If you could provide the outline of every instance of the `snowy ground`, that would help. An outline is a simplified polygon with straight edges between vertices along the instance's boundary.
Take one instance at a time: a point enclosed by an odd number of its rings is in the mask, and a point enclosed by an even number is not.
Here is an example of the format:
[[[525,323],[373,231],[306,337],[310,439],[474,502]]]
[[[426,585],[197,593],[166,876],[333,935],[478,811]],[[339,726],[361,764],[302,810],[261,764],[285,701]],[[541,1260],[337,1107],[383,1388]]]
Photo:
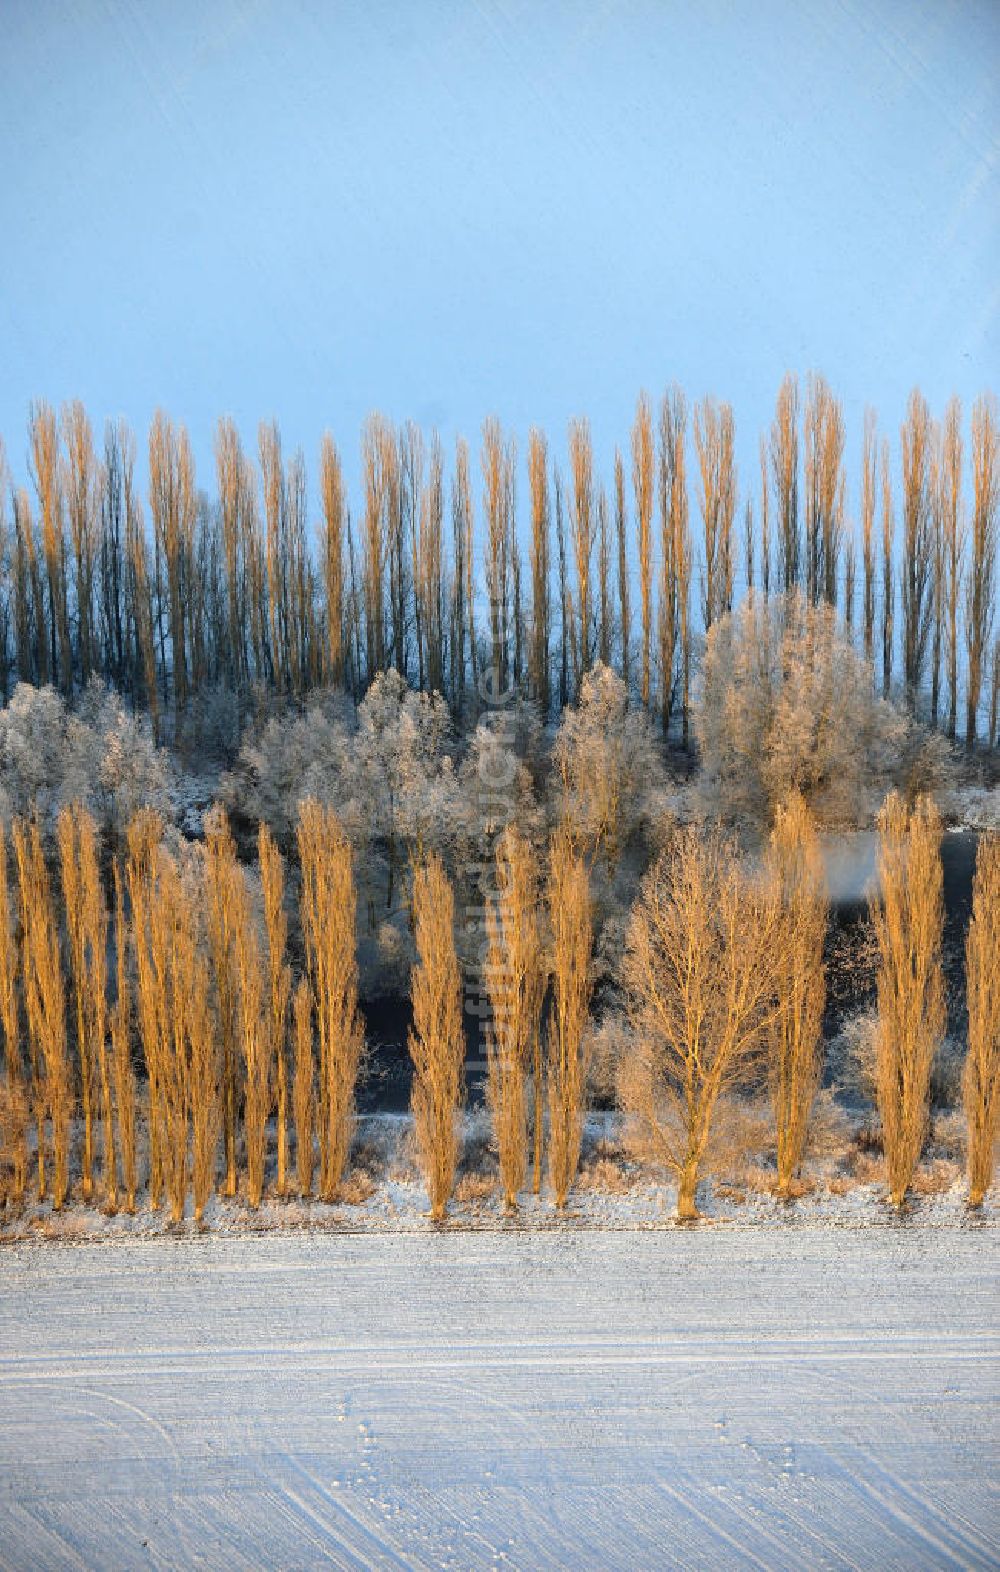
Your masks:
[[[827,1227],[759,1222],[753,1227],[705,1224],[697,1230],[420,1232],[124,1239],[97,1245],[11,1244],[0,1252],[0,1564],[10,1568],[174,1566],[638,1567],[996,1567],[1000,1562],[996,1227],[989,1225]]]

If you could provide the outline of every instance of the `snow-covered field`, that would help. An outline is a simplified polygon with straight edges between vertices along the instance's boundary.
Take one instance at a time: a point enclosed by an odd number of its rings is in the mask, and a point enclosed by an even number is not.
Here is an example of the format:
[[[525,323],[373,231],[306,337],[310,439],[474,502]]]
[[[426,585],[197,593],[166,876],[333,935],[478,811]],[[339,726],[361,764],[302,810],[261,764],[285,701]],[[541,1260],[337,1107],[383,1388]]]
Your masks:
[[[991,1225],[828,1227],[785,1223],[669,1230],[304,1234],[7,1245],[0,1253],[0,1563],[8,1568],[173,1566],[305,1568],[318,1565],[436,1567],[994,1567],[1000,1564],[997,1230]]]

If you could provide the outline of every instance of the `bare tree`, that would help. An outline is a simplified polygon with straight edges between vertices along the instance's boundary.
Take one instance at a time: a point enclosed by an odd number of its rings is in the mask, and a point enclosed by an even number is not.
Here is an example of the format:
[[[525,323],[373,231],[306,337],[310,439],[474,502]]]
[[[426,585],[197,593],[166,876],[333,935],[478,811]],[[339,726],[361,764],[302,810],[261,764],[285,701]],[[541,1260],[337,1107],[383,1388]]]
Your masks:
[[[62,423],[66,455],[63,467],[62,489],[66,500],[75,570],[78,629],[78,656],[81,681],[85,683],[98,668],[98,650],[95,608],[95,585],[100,544],[100,512],[102,480],[94,448],[90,423],[82,403],[77,399],[63,408]]]
[[[702,604],[703,623],[706,630],[732,607],[733,553],[732,533],[736,499],[736,476],[734,454],[734,423],[732,409],[728,404],[718,405],[710,397],[695,408],[694,432],[700,472],[704,547],[704,574]]]
[[[962,460],[961,407],[957,398],[952,398],[947,407],[942,427],[939,477],[940,495],[939,500],[943,538],[946,616],[946,656],[949,702],[947,732],[949,737],[955,739],[957,727],[958,660],[958,606],[961,584],[965,534],[961,491],[962,483]]]
[[[647,396],[643,392],[639,397],[632,432],[633,483],[635,502],[642,629],[641,682],[641,699],[644,706],[649,707],[651,696],[650,673],[652,617],[652,529],[654,448],[651,410]]]
[[[928,1124],[930,1073],[945,1026],[945,1001],[941,954],[943,919],[943,883],[940,853],[941,819],[931,799],[922,796],[911,813],[895,791],[887,799],[879,817],[878,888],[870,901],[880,958],[878,977],[878,1022],[876,1038],[876,1095],[882,1126],[888,1184],[893,1205],[902,1206],[923,1147]]]
[[[276,1081],[275,1088],[277,1123],[277,1191],[280,1196],[286,1194],[288,1162],[288,1085],[287,1040],[289,1004],[291,993],[291,971],[286,958],[288,921],[284,905],[284,866],[282,857],[266,824],[262,821],[259,827],[258,847],[267,941],[269,1055],[275,1067]]]
[[[434,1220],[443,1221],[453,1189],[459,1142],[457,1119],[463,1091],[464,1048],[461,974],[454,941],[454,895],[441,859],[433,852],[414,870],[413,907],[417,963],[412,975],[413,1024],[407,1041],[415,1069],[411,1103],[416,1135]]]
[[[593,455],[589,422],[585,419],[571,421],[569,429],[569,450],[572,487],[571,528],[577,581],[579,629],[578,642],[579,662],[575,671],[575,687],[578,692],[582,676],[588,671],[591,663],[591,563],[595,534],[593,486]]]
[[[505,1206],[512,1211],[524,1181],[527,1158],[527,1119],[525,1093],[530,1057],[540,1041],[540,1016],[545,979],[542,963],[535,854],[529,842],[514,828],[509,826],[497,842],[496,861],[497,893],[487,912],[488,942],[486,976],[491,1015],[488,1045],[488,1097],[498,1149]]]
[[[586,1078],[585,1031],[590,993],[589,965],[592,941],[592,924],[588,875],[583,859],[577,854],[567,833],[558,832],[553,841],[549,865],[548,906],[552,937],[552,992],[547,1031],[547,1067],[549,1118],[549,1175],[557,1208],[564,1208],[577,1170],[582,1140]]]
[[[302,878],[300,909],[308,969],[319,1033],[319,1082],[320,1194],[325,1201],[336,1198],[349,1157],[353,1127],[355,1086],[364,1046],[364,1032],[357,1004],[356,903],[351,847],[333,811],[308,798],[301,804],[297,834]]]
[[[907,416],[900,433],[903,493],[903,556],[901,576],[901,606],[903,621],[904,675],[908,706],[914,711],[924,669],[932,609],[934,550],[933,520],[930,505],[930,468],[932,428],[928,406],[915,388],[910,397]]]
[[[861,503],[863,574],[863,602],[864,654],[867,662],[872,665],[874,658],[875,591],[875,552],[874,531],[877,479],[877,452],[876,419],[874,411],[866,407],[864,421]]]
[[[795,377],[788,373],[783,381],[777,398],[775,415],[770,434],[770,456],[775,492],[777,515],[779,571],[781,586],[786,593],[800,580],[800,537],[798,515],[798,386]]]
[[[787,1197],[804,1155],[812,1108],[821,1073],[821,1038],[825,993],[824,943],[828,918],[826,883],[819,843],[811,816],[802,796],[794,791],[778,809],[769,847],[769,872],[774,879],[785,929],[774,959],[778,1010],[770,1031],[770,1082],[777,1129],[778,1192]]]
[[[695,1219],[697,1185],[708,1150],[713,1118],[720,1095],[742,1083],[759,1057],[781,1006],[776,1002],[775,966],[783,936],[782,915],[769,881],[755,879],[742,867],[733,844],[716,831],[685,828],[647,874],[629,924],[623,970],[634,1034],[631,1051],[623,1062],[619,1094],[642,1139],[678,1179],[677,1217]]]
[[[994,832],[982,836],[977,853],[971,918],[966,939],[966,967],[969,1026],[963,1088],[968,1130],[969,1206],[979,1208],[993,1182],[997,1136],[1000,1125],[1000,837]]]
[[[888,442],[883,441],[881,455],[882,539],[882,687],[883,698],[888,699],[890,694],[894,635],[894,602],[893,547],[894,523]]]
[[[507,688],[510,655],[509,632],[514,506],[514,475],[515,453],[513,440],[505,441],[499,421],[494,417],[484,423],[482,437],[483,502],[487,533],[486,581],[490,608],[490,622],[494,689],[499,692]]]
[[[620,451],[616,448],[614,465],[615,485],[615,517],[617,552],[617,577],[619,601],[619,618],[621,645],[621,673],[627,689],[630,682],[630,654],[631,632],[629,570],[627,546],[624,468]]]
[[[966,746],[971,751],[975,743],[984,664],[989,647],[995,608],[997,547],[998,543],[998,506],[1000,502],[1000,432],[995,398],[984,395],[975,402],[972,414],[973,512],[966,591],[965,621],[967,656],[967,707]]]
[[[29,417],[29,438],[32,474],[41,512],[42,544],[49,595],[49,626],[50,642],[47,663],[54,676],[58,672],[61,689],[65,695],[72,689],[73,666],[69,619],[66,550],[60,470],[58,430],[54,413],[45,402],[32,404]],[[44,629],[44,622],[35,609],[40,631]]]
[[[54,1209],[61,1210],[69,1190],[71,1125],[74,1100],[66,1034],[65,992],[61,964],[57,916],[37,819],[29,824],[16,819],[12,831],[18,871],[20,924],[23,937],[23,970],[25,1005],[30,1045],[36,1120],[39,1200],[46,1194],[46,1158],[45,1116],[51,1121],[53,1160],[52,1196]]]
[[[93,1124],[99,1107],[103,1133],[103,1172],[110,1206],[116,1205],[116,1173],[110,1068],[106,1048],[107,1014],[107,912],[100,875],[96,826],[91,815],[77,803],[62,809],[57,825],[64,903],[76,1012],[76,1036],[81,1076],[84,1137],[82,1188],[85,1201],[93,1195]]]
[[[344,560],[347,502],[339,454],[330,434],[325,432],[321,446],[320,483],[323,517],[321,545],[326,601],[327,664],[330,680],[339,687],[344,681],[346,661]]]
[[[529,658],[529,681],[531,691],[537,700],[543,717],[547,716],[551,703],[549,657],[550,627],[551,618],[549,581],[550,527],[547,444],[543,432],[533,428],[529,436],[528,464],[531,516],[532,613]]]
[[[810,376],[803,420],[806,530],[806,590],[809,601],[816,605],[821,597],[833,606],[837,600],[837,574],[842,533],[844,421],[840,405],[821,376]]]
[[[19,1200],[24,1194],[27,1182],[29,1161],[28,1142],[28,1104],[19,1028],[18,983],[19,966],[17,941],[11,918],[8,877],[6,836],[0,824],[0,1029],[3,1035],[8,1126],[6,1143],[13,1170],[12,1198]]]
[[[150,505],[153,516],[158,561],[164,562],[167,579],[175,712],[179,712],[188,696],[188,668],[187,631],[189,620],[187,593],[191,579],[196,511],[194,467],[188,435],[183,426],[177,429],[162,411],[156,411],[150,431],[149,444]]]

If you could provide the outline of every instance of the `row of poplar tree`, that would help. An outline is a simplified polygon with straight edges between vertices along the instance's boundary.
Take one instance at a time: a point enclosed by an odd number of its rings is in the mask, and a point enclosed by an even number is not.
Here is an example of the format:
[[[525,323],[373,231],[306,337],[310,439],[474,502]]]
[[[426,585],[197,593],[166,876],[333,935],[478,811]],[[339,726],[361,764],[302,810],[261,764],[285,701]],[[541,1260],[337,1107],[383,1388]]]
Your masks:
[[[1000,668],[1000,645],[992,642],[1000,487],[1000,428],[992,395],[976,400],[967,454],[957,399],[938,422],[915,390],[899,432],[897,472],[870,411],[864,425],[857,526],[847,518],[844,412],[822,377],[811,376],[804,391],[791,375],[780,388],[772,426],[760,439],[759,475],[738,487],[733,410],[710,397],[689,408],[676,387],[654,408],[640,395],[626,453],[615,450],[610,488],[598,479],[588,421],[569,424],[567,473],[553,463],[544,433],[532,429],[527,444],[527,521],[518,526],[516,443],[494,418],[483,424],[477,484],[467,442],[457,439],[448,485],[440,440],[373,415],[362,432],[363,497],[352,518],[338,449],[327,435],[319,452],[319,528],[311,527],[306,467],[301,452],[286,460],[277,424],[260,425],[255,462],[228,417],[215,429],[215,500],[198,489],[188,432],[157,412],[148,436],[148,526],[136,479],[136,442],[124,422],[108,423],[100,456],[83,405],[31,407],[28,430],[30,490],[7,483],[0,452],[0,687],[6,699],[15,677],[70,693],[96,673],[149,709],[159,730],[200,688],[222,683],[241,693],[256,684],[295,696],[322,684],[343,685],[359,697],[379,671],[395,667],[413,687],[444,693],[458,716],[475,707],[481,669],[527,688],[547,716],[573,700],[592,664],[614,665],[639,699],[687,738],[695,639],[732,608],[738,584],[764,595],[800,586],[810,601],[832,603],[855,633],[884,693],[899,685],[913,708],[926,692],[931,720],[956,735],[963,677],[966,739],[972,746],[983,692]],[[691,519],[689,464],[692,468],[697,518]]]

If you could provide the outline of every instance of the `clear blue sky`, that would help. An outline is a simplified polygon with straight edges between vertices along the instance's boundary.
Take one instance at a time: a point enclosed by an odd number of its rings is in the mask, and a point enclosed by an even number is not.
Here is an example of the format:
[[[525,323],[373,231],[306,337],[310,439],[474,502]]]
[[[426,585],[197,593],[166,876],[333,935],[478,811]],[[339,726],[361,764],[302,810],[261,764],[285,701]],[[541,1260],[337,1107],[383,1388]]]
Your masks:
[[[607,478],[614,442],[626,442],[637,390],[680,381],[692,399],[710,391],[734,403],[741,474],[756,483],[756,444],[784,370],[822,369],[845,402],[853,476],[866,401],[896,436],[909,388],[918,380],[937,412],[953,390],[966,401],[996,382],[1000,355],[1000,4],[862,0],[742,4],[539,3],[535,0],[314,4],[293,0],[226,0],[222,3],[0,0],[0,424],[15,477],[25,476],[25,419],[30,398],[83,398],[99,431],[106,415],[126,415],[142,449],[157,404],[190,425],[201,483],[213,491],[212,425],[231,412],[252,446],[260,417],[278,416],[288,451],[301,444],[314,474],[321,431],[332,429],[354,483],[361,422],[373,408],[476,440],[483,416],[495,411],[524,438],[535,421],[563,448],[568,417],[589,413]]]

